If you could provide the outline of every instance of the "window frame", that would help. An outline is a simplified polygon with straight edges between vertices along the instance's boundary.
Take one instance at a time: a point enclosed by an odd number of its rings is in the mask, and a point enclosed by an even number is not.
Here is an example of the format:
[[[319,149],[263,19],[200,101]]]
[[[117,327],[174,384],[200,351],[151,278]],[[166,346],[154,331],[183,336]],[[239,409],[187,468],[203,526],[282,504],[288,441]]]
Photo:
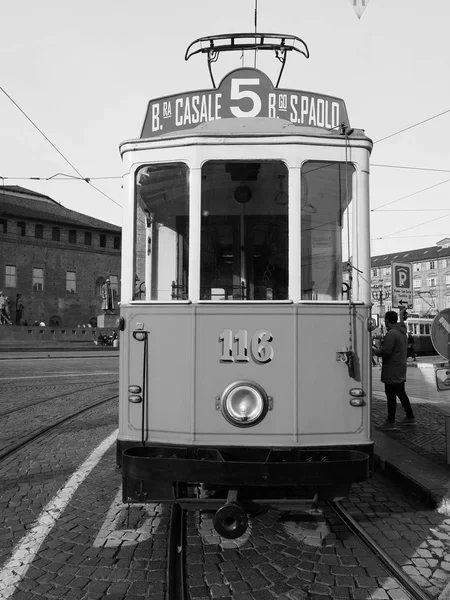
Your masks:
[[[66,294],[76,294],[77,292],[77,278],[76,276],[77,274],[75,270],[68,270],[70,269],[66,270],[66,277],[65,290]],[[73,275],[73,278],[69,277],[69,273]],[[71,287],[70,283],[74,284]]]
[[[32,267],[32,291],[35,292],[44,292],[45,288],[45,273],[44,268],[38,267]],[[37,275],[36,271],[40,271],[43,275]],[[41,286],[39,289],[39,285]],[[34,287],[37,286],[36,288]]]
[[[5,287],[13,288],[17,288],[17,265],[5,264]],[[8,273],[8,269],[13,269],[13,273]]]

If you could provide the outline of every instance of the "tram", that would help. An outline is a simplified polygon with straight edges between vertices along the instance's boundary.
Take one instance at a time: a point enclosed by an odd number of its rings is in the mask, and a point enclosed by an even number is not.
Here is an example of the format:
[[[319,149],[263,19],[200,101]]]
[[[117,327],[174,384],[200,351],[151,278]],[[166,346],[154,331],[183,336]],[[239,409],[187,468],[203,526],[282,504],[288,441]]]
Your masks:
[[[278,87],[288,53],[310,57],[306,43],[295,35],[240,33],[199,38],[188,47],[185,58],[205,53],[213,87],[150,100],[140,138],[122,143],[120,149],[126,173],[126,204],[123,233],[120,333],[120,408],[117,456],[123,479],[124,503],[160,502],[216,511],[213,524],[222,537],[237,538],[247,529],[249,510],[256,505],[288,506],[311,499],[344,497],[354,483],[368,479],[373,451],[371,432],[371,330],[376,326],[371,314],[369,228],[369,158],[373,144],[363,130],[350,127],[344,100],[328,95]],[[282,64],[276,84],[259,68],[242,66],[226,74],[217,86],[211,69],[221,52],[270,50]]]
[[[409,316],[406,322],[407,330],[412,335],[414,343],[414,351],[416,355],[424,355],[437,354],[431,340],[431,326],[433,322],[433,318],[419,317],[413,317]]]

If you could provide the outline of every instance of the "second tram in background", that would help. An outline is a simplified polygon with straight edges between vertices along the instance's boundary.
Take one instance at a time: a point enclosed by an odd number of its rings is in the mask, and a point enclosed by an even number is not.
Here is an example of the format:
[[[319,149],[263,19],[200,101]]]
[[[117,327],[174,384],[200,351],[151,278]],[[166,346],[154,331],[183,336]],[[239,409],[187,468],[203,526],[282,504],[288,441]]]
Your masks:
[[[229,34],[199,39],[190,46],[185,57],[205,52],[214,87],[150,101],[141,137],[121,144],[126,173],[127,205],[124,212],[120,356],[120,422],[117,457],[123,471],[123,498],[125,502],[176,502],[185,506],[215,508],[215,528],[225,537],[239,537],[246,529],[248,508],[255,503],[292,505],[304,498],[334,498],[347,494],[352,483],[368,479],[373,446],[371,435],[371,311],[369,231],[369,160],[372,144],[361,129],[351,129],[342,99],[316,93],[280,88],[260,69],[245,67],[229,72],[216,87],[210,67],[223,51],[272,50],[283,65],[290,50],[310,56],[305,43],[295,36],[272,34]]]
[[[409,316],[406,322],[408,333],[411,333],[414,343],[414,351],[416,355],[422,355],[437,354],[435,349],[431,340],[431,326],[434,318],[416,317]]]

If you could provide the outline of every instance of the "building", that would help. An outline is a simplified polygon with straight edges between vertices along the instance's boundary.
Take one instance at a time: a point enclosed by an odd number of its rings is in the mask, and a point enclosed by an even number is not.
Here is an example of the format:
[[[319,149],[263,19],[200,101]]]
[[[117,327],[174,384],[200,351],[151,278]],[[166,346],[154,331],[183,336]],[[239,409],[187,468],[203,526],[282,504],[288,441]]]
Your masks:
[[[408,263],[412,264],[413,290],[413,306],[409,308],[409,312],[422,316],[433,317],[442,310],[450,308],[450,237],[437,242],[435,246],[376,256],[371,258],[371,282],[373,302],[373,314],[383,316],[386,311],[392,309],[391,282],[391,262],[402,263]]]
[[[24,307],[22,318],[28,325],[43,321],[50,326],[73,327],[80,325],[94,325],[97,317],[101,312],[101,287],[108,277],[118,297],[120,276],[121,246],[121,228],[111,224],[68,209],[47,196],[18,186],[0,186],[0,289],[10,299],[12,320],[14,325],[17,294],[21,294]]]

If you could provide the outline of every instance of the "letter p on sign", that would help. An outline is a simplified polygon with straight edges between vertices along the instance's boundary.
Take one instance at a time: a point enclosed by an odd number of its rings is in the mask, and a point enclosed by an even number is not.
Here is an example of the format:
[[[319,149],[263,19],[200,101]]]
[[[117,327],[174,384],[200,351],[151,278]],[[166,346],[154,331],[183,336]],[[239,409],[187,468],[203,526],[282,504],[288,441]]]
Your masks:
[[[410,272],[408,268],[402,267],[397,267],[395,271],[395,277],[396,281],[395,282],[396,287],[405,288],[409,288],[410,286]]]

